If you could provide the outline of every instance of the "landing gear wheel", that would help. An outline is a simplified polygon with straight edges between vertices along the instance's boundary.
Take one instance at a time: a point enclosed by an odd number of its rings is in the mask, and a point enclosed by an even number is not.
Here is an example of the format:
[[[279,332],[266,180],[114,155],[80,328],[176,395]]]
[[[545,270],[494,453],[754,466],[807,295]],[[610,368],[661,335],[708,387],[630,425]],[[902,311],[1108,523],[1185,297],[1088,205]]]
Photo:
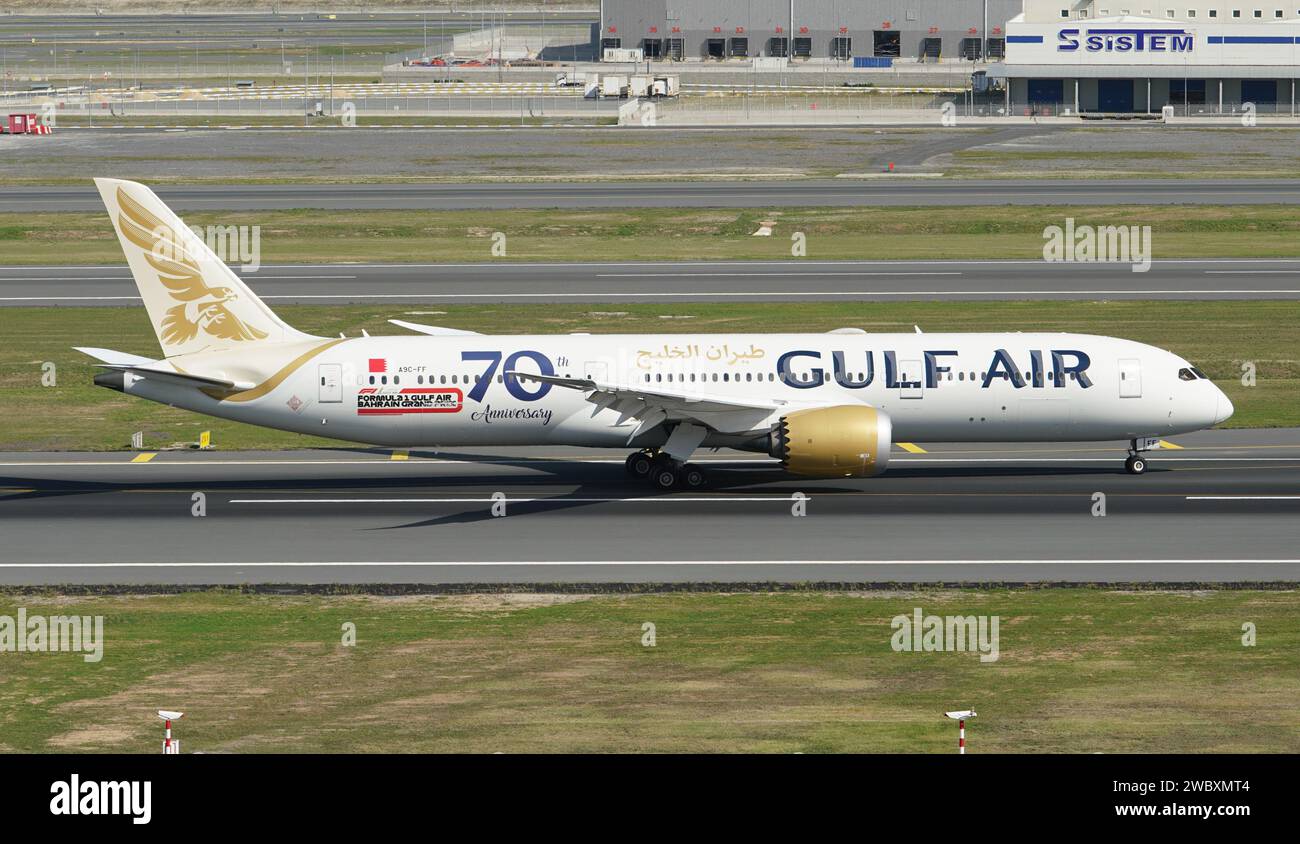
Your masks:
[[[678,473],[677,468],[668,463],[664,462],[656,465],[651,475],[652,482],[660,489],[665,491],[674,489],[678,483]]]
[[[707,478],[703,470],[696,466],[687,464],[679,470],[679,480],[682,485],[689,489],[699,489],[705,486],[707,482]]]
[[[1125,462],[1125,469],[1129,474],[1136,475],[1142,474],[1146,471],[1147,465],[1145,458],[1138,455],[1130,455]]]
[[[626,459],[625,467],[629,475],[640,478],[644,478],[649,476],[654,467],[654,462],[652,456],[646,452],[642,451],[633,453]]]

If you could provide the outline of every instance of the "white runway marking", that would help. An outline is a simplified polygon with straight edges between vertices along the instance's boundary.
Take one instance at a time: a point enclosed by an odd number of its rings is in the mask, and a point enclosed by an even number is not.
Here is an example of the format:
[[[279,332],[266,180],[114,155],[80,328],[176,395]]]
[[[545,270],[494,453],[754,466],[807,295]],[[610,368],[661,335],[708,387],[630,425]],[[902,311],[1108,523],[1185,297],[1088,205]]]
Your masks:
[[[542,502],[577,503],[696,503],[771,502],[812,501],[814,496],[805,495],[802,499],[791,496],[777,495],[732,497],[723,495],[708,497],[681,497],[671,496],[649,497],[609,497],[581,498],[560,496],[542,497],[506,497],[501,499],[485,498],[377,498],[355,499],[302,498],[294,499],[231,499],[226,503],[235,504],[347,504],[473,503],[494,504],[498,501],[511,504]]]
[[[97,563],[75,562],[1,563],[0,568],[218,568],[330,567],[436,567],[575,566],[598,567],[672,566],[685,567],[710,566],[853,566],[876,567],[900,566],[1009,565],[1212,565],[1235,564],[1291,565],[1300,564],[1300,558],[1271,559],[1263,558],[1073,559],[1045,559],[986,560],[982,559],[956,560],[682,560],[550,561],[334,561],[312,562],[297,561],[209,562],[121,562]]]
[[[1288,500],[1300,500],[1300,495],[1260,495],[1256,496],[1242,495],[1201,495],[1199,496],[1186,496],[1184,500],[1193,501],[1265,501]]]
[[[560,262],[510,262],[511,267],[634,267],[638,266],[659,267],[669,264],[676,266],[818,266],[885,266],[1004,265],[1041,266],[1046,270],[1085,270],[1089,268],[1105,268],[1103,264],[1064,263],[1048,264],[1039,259],[991,259],[975,260],[953,259],[920,260],[910,259],[886,260],[831,260],[823,261],[800,259],[796,260],[762,261],[731,260],[666,262],[662,261],[596,262],[590,261]],[[263,266],[278,269],[311,269],[334,266],[348,268],[387,268],[394,267],[460,269],[498,266],[491,262],[437,263],[377,263],[338,261],[322,263],[292,264],[268,264]],[[1206,258],[1202,259],[1152,259],[1155,265],[1205,264],[1210,265],[1258,264],[1298,264],[1297,259],[1268,259]],[[0,272],[40,270],[103,269],[104,265],[16,265],[0,266]]]
[[[790,297],[813,298],[934,296],[1006,296],[1129,295],[1300,295],[1300,288],[1282,289],[1186,289],[1168,290],[1146,289],[1104,290],[973,290],[938,291],[931,290],[865,291],[676,292],[631,292],[626,291],[573,293],[408,293],[378,294],[366,292],[347,294],[261,294],[261,299],[324,300],[344,299],[397,300],[562,299],[606,298],[632,298],[686,299],[704,297],[727,298],[755,298]],[[38,297],[0,297],[0,302],[110,301],[141,301],[139,296],[42,296]]]
[[[715,272],[692,273],[688,272],[608,273],[596,274],[601,278],[648,278],[681,277],[695,278],[710,277],[736,277],[751,278],[769,275],[776,277],[787,275],[814,276],[944,276],[963,275],[961,271],[898,271],[894,272],[880,271],[805,271],[793,273]]]
[[[378,294],[366,292],[347,294],[262,294],[261,299],[327,300],[336,299],[456,300],[489,299],[548,299],[621,298],[658,298],[662,299],[712,297],[718,298],[827,297],[961,296],[1164,295],[1300,295],[1300,288],[1264,289],[1239,289],[1133,289],[1111,290],[1087,289],[1055,290],[964,290],[836,291],[776,291],[754,292],[721,291],[645,292],[641,291],[520,293],[406,293]],[[139,296],[64,296],[60,297],[0,297],[0,301],[139,301]]]
[[[133,281],[133,276],[36,276],[32,277],[8,277],[0,278],[0,282],[51,282],[96,280]],[[261,275],[255,272],[245,272],[241,277],[244,281],[265,280],[308,279],[356,279],[357,275],[331,274],[299,275]],[[237,262],[234,269],[238,269]]]
[[[310,460],[207,460],[200,462],[165,462],[148,464],[152,466],[192,467],[197,468],[216,466],[348,465],[385,466],[392,467],[446,465],[478,465],[551,464],[573,462],[596,464],[623,465],[625,459],[571,457],[468,460],[417,456],[407,461],[394,461],[381,457],[369,460],[348,460],[340,459]],[[0,462],[0,467],[128,466],[124,461],[32,461],[28,462]],[[691,461],[696,463],[725,464],[763,464],[779,466],[779,460],[760,458],[716,458],[702,457]]]
[[[393,461],[381,456],[370,460],[204,460],[200,462],[176,461],[160,461],[147,464],[153,468],[165,467],[201,468],[225,466],[348,465],[404,467],[426,467],[441,465],[496,465],[578,463],[615,465],[624,463],[624,459],[568,457],[470,460],[415,456],[408,461]],[[1122,462],[1122,453],[1115,457],[938,458],[891,455],[891,463],[1107,463]],[[1161,454],[1159,464],[1190,462],[1300,462],[1300,457],[1187,457]],[[129,466],[126,461],[17,461],[0,463],[1,467]],[[718,465],[733,464],[760,464],[778,466],[778,460],[762,458],[704,458],[692,461]]]

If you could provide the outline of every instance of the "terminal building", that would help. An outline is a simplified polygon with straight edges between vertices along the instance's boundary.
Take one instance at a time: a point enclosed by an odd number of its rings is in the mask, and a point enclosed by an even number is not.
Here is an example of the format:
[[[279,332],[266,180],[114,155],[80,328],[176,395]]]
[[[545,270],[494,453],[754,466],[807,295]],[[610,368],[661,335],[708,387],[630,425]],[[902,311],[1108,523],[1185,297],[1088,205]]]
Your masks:
[[[1011,113],[1060,114],[1160,114],[1164,106],[1172,106],[1176,115],[1233,114],[1252,104],[1258,114],[1296,114],[1296,74],[1300,57],[1300,0],[1287,0],[1291,6],[1281,6],[1282,0],[1231,0],[1227,2],[1131,0],[1024,0],[1023,12],[1006,22],[1006,60],[989,68],[988,77],[1005,83],[1007,104]]]
[[[851,62],[860,66],[878,66],[901,62],[972,61],[1003,58],[1005,22],[1021,11],[1021,0],[688,0],[602,0],[599,43],[600,50],[639,50],[646,60],[721,61],[773,58]]]

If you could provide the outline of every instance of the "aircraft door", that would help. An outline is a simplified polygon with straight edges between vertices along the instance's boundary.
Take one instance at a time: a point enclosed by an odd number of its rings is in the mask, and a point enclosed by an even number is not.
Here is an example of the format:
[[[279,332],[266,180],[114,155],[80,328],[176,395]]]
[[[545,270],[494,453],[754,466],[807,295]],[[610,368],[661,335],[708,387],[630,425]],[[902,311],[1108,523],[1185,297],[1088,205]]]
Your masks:
[[[907,399],[918,399],[924,396],[924,366],[920,360],[901,360],[898,364],[899,369],[898,380],[900,388],[900,398]]]
[[[1142,396],[1140,359],[1120,359],[1118,363],[1119,371],[1119,398],[1137,398]]]
[[[342,401],[342,366],[338,364],[319,364],[319,385],[318,402],[323,403],[337,403]]]

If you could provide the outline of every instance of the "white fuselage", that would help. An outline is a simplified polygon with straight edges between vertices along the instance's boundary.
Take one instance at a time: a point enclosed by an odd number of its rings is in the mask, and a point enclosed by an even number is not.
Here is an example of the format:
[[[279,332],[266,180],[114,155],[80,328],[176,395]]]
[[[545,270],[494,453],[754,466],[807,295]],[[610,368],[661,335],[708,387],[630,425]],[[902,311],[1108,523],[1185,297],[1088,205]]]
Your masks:
[[[397,447],[556,444],[603,447],[655,446],[668,436],[662,424],[629,440],[638,423],[613,409],[596,407],[582,390],[506,376],[507,371],[532,372],[702,398],[775,402],[776,411],[720,416],[702,445],[740,446],[764,434],[782,414],[801,408],[851,404],[871,405],[891,417],[894,441],[1073,441],[1165,436],[1209,427],[1231,414],[1231,404],[1210,380],[1178,377],[1191,364],[1167,351],[1123,339],[1066,333],[912,334],[832,334],[423,336],[373,337],[264,346],[251,350],[184,355],[167,361],[179,370],[258,386],[219,399],[188,386],[128,377],[125,392],[218,417],[345,440]]]

